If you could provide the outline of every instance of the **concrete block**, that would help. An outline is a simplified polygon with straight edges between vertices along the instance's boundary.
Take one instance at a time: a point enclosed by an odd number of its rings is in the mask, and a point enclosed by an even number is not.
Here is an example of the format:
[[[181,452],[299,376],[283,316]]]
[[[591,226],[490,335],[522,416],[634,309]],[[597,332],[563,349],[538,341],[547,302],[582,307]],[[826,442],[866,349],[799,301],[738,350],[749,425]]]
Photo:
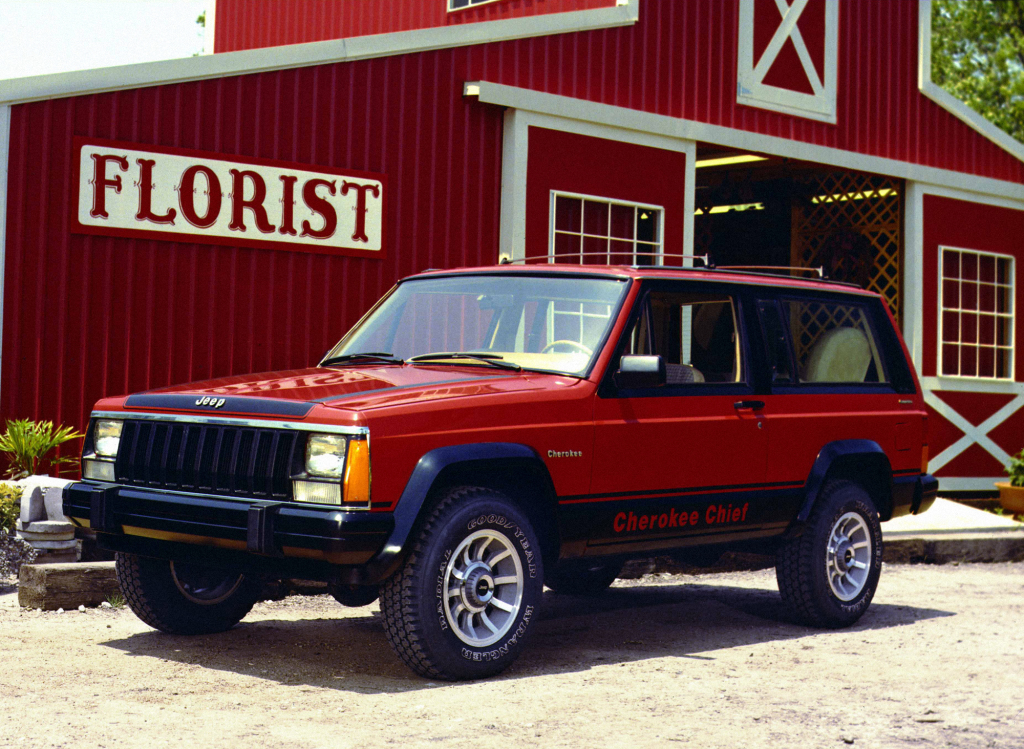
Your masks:
[[[40,486],[32,485],[23,486],[23,493],[21,498],[20,519],[23,524],[28,524],[33,522],[44,521],[48,519],[46,510],[44,493]]]
[[[46,610],[75,609],[82,605],[89,607],[97,606],[118,592],[113,562],[52,564],[22,565],[19,580],[19,604],[26,608],[40,608]]]

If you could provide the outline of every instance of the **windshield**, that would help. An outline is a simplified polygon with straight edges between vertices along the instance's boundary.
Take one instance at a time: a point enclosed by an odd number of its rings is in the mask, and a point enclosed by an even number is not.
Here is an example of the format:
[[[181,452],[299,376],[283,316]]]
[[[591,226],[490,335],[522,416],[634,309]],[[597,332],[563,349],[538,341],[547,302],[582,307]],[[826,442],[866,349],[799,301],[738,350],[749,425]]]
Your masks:
[[[400,284],[329,352],[323,361],[369,352],[388,354],[406,361],[431,354],[466,352],[481,354],[526,369],[585,375],[606,336],[628,284],[618,279],[517,275],[510,274],[413,279]],[[472,363],[473,359],[458,359],[459,363]]]

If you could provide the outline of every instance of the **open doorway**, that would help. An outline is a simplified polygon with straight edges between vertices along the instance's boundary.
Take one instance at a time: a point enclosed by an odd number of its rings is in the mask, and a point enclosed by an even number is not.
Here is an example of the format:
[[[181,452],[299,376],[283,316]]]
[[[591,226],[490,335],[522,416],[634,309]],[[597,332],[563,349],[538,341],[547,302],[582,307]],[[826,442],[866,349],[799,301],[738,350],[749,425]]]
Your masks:
[[[850,282],[882,294],[898,318],[903,298],[900,280],[902,265],[903,181],[895,178],[835,168],[826,165],[730,150],[709,144],[698,144],[695,193],[694,254],[708,254],[715,265],[822,267],[829,278]]]

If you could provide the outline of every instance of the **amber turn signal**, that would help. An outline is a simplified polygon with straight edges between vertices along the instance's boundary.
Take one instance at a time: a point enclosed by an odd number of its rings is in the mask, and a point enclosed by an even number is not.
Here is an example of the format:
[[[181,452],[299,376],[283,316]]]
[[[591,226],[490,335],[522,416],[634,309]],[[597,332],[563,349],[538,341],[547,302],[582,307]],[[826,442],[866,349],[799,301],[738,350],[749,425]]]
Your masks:
[[[370,485],[371,481],[370,470],[369,449],[367,440],[352,439],[349,443],[344,479],[344,490],[343,503],[348,504],[359,504],[368,505],[370,501]]]

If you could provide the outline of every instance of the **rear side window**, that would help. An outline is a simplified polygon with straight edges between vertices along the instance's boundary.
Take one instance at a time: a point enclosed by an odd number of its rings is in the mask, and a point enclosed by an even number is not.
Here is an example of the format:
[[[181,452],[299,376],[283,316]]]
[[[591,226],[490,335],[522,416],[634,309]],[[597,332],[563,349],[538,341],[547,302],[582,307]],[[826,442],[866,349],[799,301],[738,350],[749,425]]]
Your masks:
[[[888,382],[877,336],[872,325],[869,310],[863,304],[811,299],[783,299],[779,305],[759,304],[763,329],[769,342],[769,358],[773,365],[773,381],[807,384],[878,384]],[[788,339],[793,358],[784,349],[783,339]],[[773,315],[768,309],[777,310]]]

